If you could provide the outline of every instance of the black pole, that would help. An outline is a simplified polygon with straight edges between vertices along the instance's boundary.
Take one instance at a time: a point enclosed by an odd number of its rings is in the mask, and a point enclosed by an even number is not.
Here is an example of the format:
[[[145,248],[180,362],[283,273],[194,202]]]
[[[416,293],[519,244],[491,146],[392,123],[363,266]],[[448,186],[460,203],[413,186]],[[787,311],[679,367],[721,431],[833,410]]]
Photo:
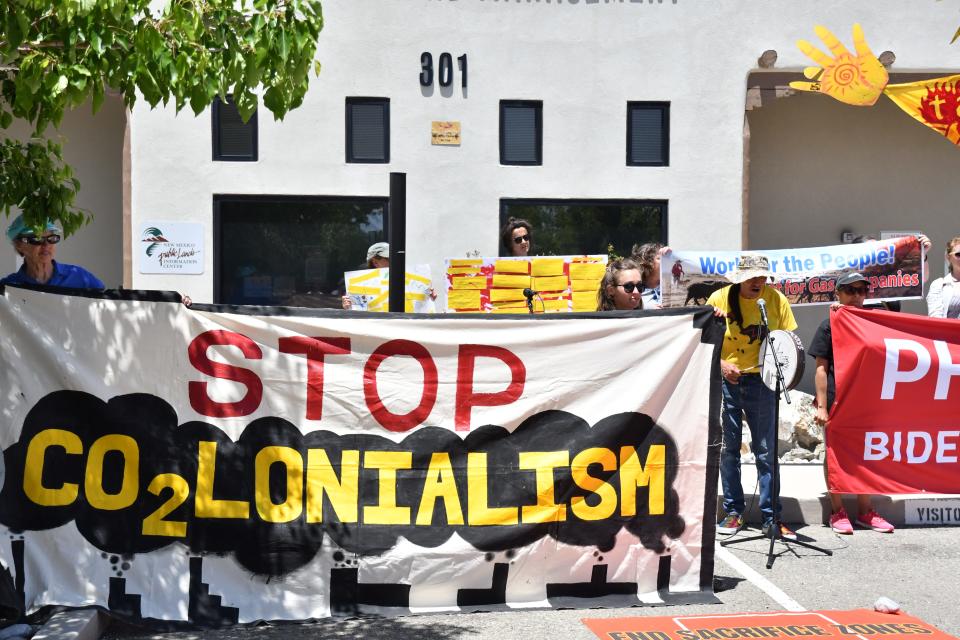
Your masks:
[[[388,217],[388,240],[390,247],[389,293],[389,312],[403,312],[405,308],[405,297],[406,209],[406,174],[393,172],[390,175],[390,187]]]

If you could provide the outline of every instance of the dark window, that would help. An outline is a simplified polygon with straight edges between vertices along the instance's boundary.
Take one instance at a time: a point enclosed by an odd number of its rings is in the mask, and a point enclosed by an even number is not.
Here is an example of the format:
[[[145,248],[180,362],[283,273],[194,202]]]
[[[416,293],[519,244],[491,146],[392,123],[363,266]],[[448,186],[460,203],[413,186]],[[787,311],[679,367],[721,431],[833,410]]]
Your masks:
[[[627,102],[627,166],[669,166],[669,102]]]
[[[214,298],[217,303],[296,306],[320,308],[341,308],[344,272],[366,268],[366,249],[373,243],[386,240],[387,198],[268,196],[232,196],[214,195]]]
[[[257,115],[255,111],[247,123],[243,122],[230,97],[225,104],[219,98],[215,98],[212,107],[213,148],[213,160],[226,161],[256,161],[258,157],[258,136]]]
[[[500,163],[504,165],[542,165],[542,101],[500,101]]]
[[[532,226],[532,254],[539,255],[607,254],[609,244],[617,255],[628,256],[633,245],[648,242],[667,242],[667,202],[660,200],[555,200],[503,199],[500,208],[500,224],[504,226],[509,216],[526,219]]]
[[[390,133],[389,98],[346,98],[346,161],[352,163],[388,163],[390,159]]]

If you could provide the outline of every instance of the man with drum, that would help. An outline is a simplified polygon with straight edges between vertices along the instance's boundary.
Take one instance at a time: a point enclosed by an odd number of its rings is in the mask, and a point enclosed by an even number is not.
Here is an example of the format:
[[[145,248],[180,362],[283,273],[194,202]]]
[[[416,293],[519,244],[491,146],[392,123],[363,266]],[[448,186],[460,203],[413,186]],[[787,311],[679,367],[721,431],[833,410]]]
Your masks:
[[[769,330],[795,331],[797,325],[786,297],[768,284],[774,277],[768,258],[762,255],[745,254],[740,257],[736,269],[727,275],[732,284],[712,293],[706,303],[726,312],[726,328],[721,354],[722,390],[723,394],[722,417],[723,441],[720,464],[720,474],[723,490],[723,508],[726,513],[716,527],[719,534],[734,534],[742,528],[745,503],[741,480],[740,451],[742,440],[742,423],[745,414],[749,425],[759,484],[763,532],[767,536],[772,526],[777,526],[776,534],[785,539],[796,540],[796,534],[779,520],[780,501],[776,500],[778,513],[774,513],[773,489],[779,486],[779,478],[774,482],[775,459],[777,448],[775,419],[777,394],[763,383],[760,373],[760,354],[765,335],[759,302],[763,301]]]
[[[825,435],[829,439],[829,411],[835,399],[835,385],[831,322],[830,316],[837,306],[833,304],[827,318],[822,321],[815,334],[810,349],[810,355],[816,359],[815,389],[817,406],[815,422],[825,428]],[[836,285],[836,296],[840,305],[864,308],[864,301],[869,291],[868,279],[856,271],[845,274],[838,279]],[[863,527],[884,533],[892,533],[895,528],[872,508],[869,494],[858,494],[857,499],[858,514],[855,523]],[[844,508],[840,494],[828,492],[832,511],[829,521],[833,532],[840,534],[849,535],[853,533],[853,526]],[[824,472],[826,478],[827,468],[825,463]]]

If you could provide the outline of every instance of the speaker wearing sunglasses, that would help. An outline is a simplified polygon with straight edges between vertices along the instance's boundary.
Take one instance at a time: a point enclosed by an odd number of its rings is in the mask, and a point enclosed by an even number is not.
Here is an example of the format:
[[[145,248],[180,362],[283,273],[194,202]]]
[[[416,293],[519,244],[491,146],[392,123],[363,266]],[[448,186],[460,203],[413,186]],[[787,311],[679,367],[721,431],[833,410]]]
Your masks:
[[[62,231],[55,222],[48,220],[38,227],[27,226],[21,214],[8,227],[6,234],[14,249],[23,260],[22,268],[0,280],[1,284],[13,284],[46,285],[82,289],[104,289],[104,283],[87,270],[79,266],[59,262],[55,260],[57,248],[62,239]]]

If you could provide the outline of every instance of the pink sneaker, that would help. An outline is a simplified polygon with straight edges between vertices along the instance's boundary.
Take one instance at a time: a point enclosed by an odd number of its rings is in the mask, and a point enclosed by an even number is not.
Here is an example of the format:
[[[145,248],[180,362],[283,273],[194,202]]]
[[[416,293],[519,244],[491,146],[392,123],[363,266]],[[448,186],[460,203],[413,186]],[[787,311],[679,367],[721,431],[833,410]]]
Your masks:
[[[892,525],[875,511],[871,509],[867,514],[857,516],[856,523],[860,526],[884,533],[892,533],[895,527]]]
[[[838,534],[849,535],[853,534],[853,527],[847,513],[842,506],[839,510],[831,515],[829,521],[832,531]]]

